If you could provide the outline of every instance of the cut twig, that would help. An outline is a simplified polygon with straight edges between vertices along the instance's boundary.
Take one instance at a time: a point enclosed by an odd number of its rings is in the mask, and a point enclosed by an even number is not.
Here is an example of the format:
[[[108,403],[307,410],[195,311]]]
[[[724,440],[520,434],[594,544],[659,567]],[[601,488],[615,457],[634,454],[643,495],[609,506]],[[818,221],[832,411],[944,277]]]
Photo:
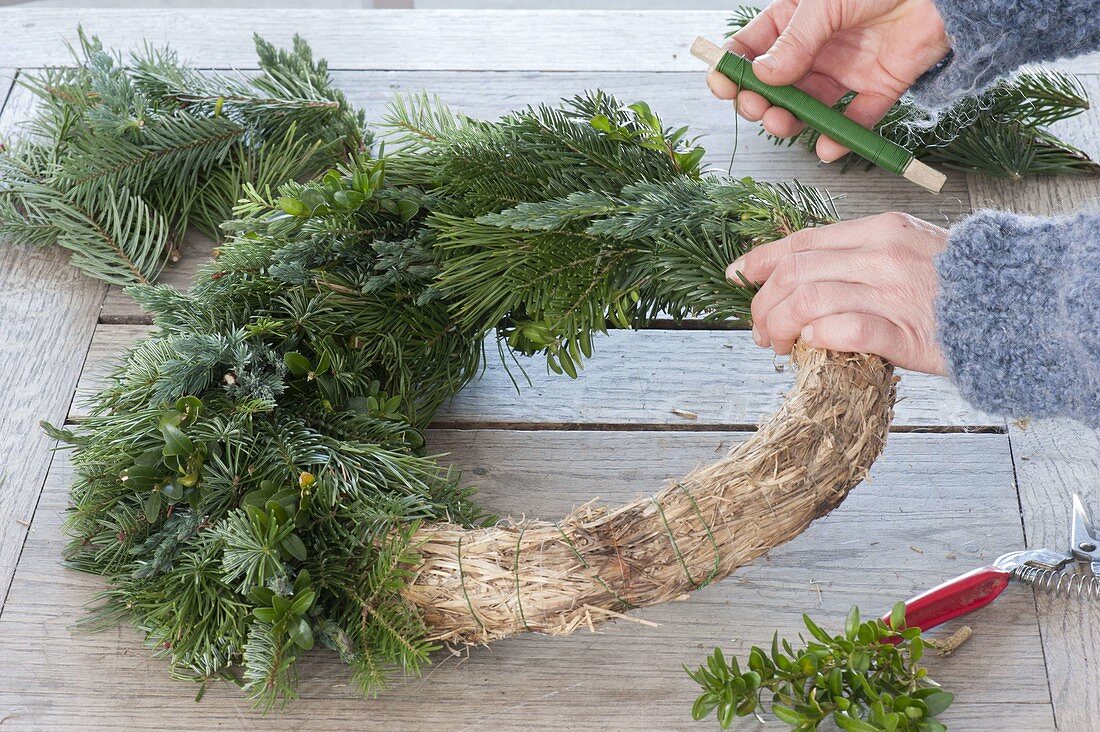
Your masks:
[[[941,640],[925,637],[926,644],[934,648],[939,656],[948,656],[958,648],[970,638],[972,634],[972,627],[965,625],[955,631],[952,635],[945,639]]]

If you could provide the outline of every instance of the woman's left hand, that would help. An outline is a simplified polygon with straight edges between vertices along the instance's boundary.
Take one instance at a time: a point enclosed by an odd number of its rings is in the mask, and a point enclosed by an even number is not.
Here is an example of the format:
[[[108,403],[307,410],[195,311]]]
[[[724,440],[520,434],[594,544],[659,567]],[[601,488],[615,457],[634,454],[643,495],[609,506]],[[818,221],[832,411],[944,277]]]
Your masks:
[[[875,353],[904,368],[936,374],[945,374],[945,362],[936,338],[934,304],[939,285],[933,258],[947,247],[947,231],[905,214],[889,213],[798,232],[779,240],[755,248],[729,266],[726,277],[740,283],[739,271],[749,282],[763,283],[752,302],[753,336],[758,345],[773,348],[777,354],[787,355],[798,337],[810,345],[840,351]]]

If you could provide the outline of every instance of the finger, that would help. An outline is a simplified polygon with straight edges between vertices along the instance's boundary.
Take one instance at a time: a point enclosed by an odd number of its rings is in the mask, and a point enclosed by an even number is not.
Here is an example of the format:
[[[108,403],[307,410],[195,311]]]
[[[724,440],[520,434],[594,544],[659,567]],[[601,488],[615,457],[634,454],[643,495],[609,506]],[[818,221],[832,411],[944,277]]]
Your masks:
[[[732,100],[738,95],[738,88],[736,84],[723,74],[715,69],[711,69],[707,74],[706,79],[707,84],[713,95],[719,99],[726,100]]]
[[[849,91],[847,87],[841,84],[832,77],[822,73],[812,72],[795,85],[802,90],[826,104],[831,105],[835,104],[843,95]]]
[[[870,93],[861,93],[854,98],[845,111],[845,115],[857,122],[862,126],[870,129],[881,119],[898,99],[885,95]],[[827,163],[835,161],[849,152],[848,148],[829,138],[823,136],[818,139],[816,151],[820,160]]]
[[[818,73],[811,73],[795,86],[831,107],[846,93],[847,89],[828,76]],[[790,112],[773,106],[763,114],[762,120],[767,131],[771,134],[778,137],[792,137],[802,131],[806,126]]]
[[[756,58],[753,63],[753,70],[763,82],[774,85],[794,84],[809,73],[815,57],[835,30],[828,13],[827,6],[822,3],[799,3],[795,9],[789,22],[765,54]]]
[[[731,52],[735,54],[751,60],[758,55],[754,48],[746,43],[743,35],[744,29],[729,38],[723,47]]]
[[[787,355],[805,326],[818,319],[828,315],[856,312],[888,318],[887,303],[876,288],[867,285],[842,282],[819,282],[801,285],[767,312],[763,326],[754,320],[754,327],[779,355]]]
[[[876,354],[895,363],[905,363],[908,359],[908,349],[904,332],[896,325],[887,319],[867,313],[850,312],[824,316],[807,324],[801,331],[801,339],[810,346],[838,351]]]
[[[883,268],[876,253],[863,250],[814,250],[793,254],[781,260],[770,277],[753,297],[751,305],[752,322],[760,334],[768,336],[772,335],[768,315],[777,305],[785,300],[798,288],[816,282],[837,282],[878,286],[898,284],[889,275],[883,276]]]
[[[756,57],[757,51],[746,40],[754,42],[761,39],[766,39],[759,43],[761,52],[767,48],[774,40],[777,34],[771,21],[767,19],[761,20],[761,16],[757,16],[754,21],[733,36],[728,39],[724,46],[727,50],[750,60]],[[730,100],[737,96],[738,88],[736,84],[723,74],[712,67],[708,73],[707,80],[708,85],[717,98]],[[762,109],[759,114],[764,114]]]
[[[765,130],[774,137],[785,138],[792,137],[804,129],[804,125],[789,111],[780,107],[771,106],[761,118]]]
[[[738,114],[745,119],[755,122],[760,121],[768,111],[772,108],[769,102],[763,97],[755,92],[743,91],[738,96],[735,103]]]
[[[780,260],[795,253],[817,249],[852,249],[864,244],[874,234],[875,216],[838,223],[816,228],[803,229],[783,238],[755,247],[727,267],[726,278],[734,282],[741,282],[740,272],[749,282],[762,283],[766,281]]]
[[[755,17],[741,29],[731,36],[726,45],[730,50],[751,60],[767,51],[775,42],[779,35],[782,28],[786,26],[790,18],[790,11],[786,8],[784,3],[773,3]]]

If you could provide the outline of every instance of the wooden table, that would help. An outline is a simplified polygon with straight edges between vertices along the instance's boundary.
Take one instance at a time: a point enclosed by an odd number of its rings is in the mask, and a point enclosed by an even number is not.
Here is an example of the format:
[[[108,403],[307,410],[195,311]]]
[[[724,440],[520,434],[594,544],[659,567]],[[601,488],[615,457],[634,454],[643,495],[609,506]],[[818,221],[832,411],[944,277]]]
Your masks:
[[[148,318],[122,292],[76,273],[58,250],[0,249],[0,727],[7,729],[457,729],[715,729],[689,720],[695,689],[679,664],[696,664],[715,644],[740,655],[772,635],[798,633],[803,611],[836,628],[852,603],[872,612],[1012,549],[1064,543],[1070,492],[1081,492],[1096,511],[1100,498],[1100,436],[1072,423],[1010,424],[966,406],[947,381],[903,374],[894,432],[872,475],[838,510],[768,557],[684,601],[636,613],[659,628],[621,622],[565,638],[526,636],[439,659],[423,678],[401,681],[373,702],[358,698],[332,654],[316,653],[303,664],[301,699],[284,712],[263,717],[230,685],[215,686],[195,705],[195,687],[172,681],[129,627],[93,635],[72,628],[99,584],[61,566],[59,525],[73,471],[36,425],[80,419],[81,393],[95,388],[114,356],[148,331]],[[987,205],[1043,213],[1080,206],[1100,194],[1097,181],[1072,179],[1003,183],[954,174],[939,198],[880,172],[837,174],[802,151],[773,147],[742,122],[738,140],[729,107],[710,98],[687,43],[698,34],[720,37],[724,16],[714,12],[180,11],[61,11],[29,8],[0,10],[0,133],[10,136],[33,109],[29,94],[9,82],[20,70],[64,62],[78,22],[116,48],[170,41],[186,57],[206,67],[253,67],[252,31],[283,44],[298,31],[330,62],[341,87],[377,121],[392,91],[430,89],[464,112],[481,117],[599,87],[631,100],[644,98],[670,123],[687,123],[705,136],[711,165],[726,167],[736,141],[735,174],[829,186],[846,218],[898,208],[943,225]],[[648,492],[741,439],[776,405],[791,379],[741,331],[656,329],[615,333],[597,344],[597,354],[576,382],[546,374],[540,363],[531,364],[532,385],[517,394],[496,364],[441,412],[429,439],[481,487],[483,503],[500,514],[555,517],[593,496],[618,503]],[[995,604],[969,619],[975,636],[951,658],[929,660],[935,677],[958,696],[944,721],[962,730],[1100,729],[1100,696],[1089,686],[1100,674],[1100,610],[1050,599],[1015,585]],[[212,245],[197,238],[162,280],[184,287]],[[1100,116],[1094,111],[1060,130],[1095,155],[1100,153]],[[1087,57],[1068,64],[1100,100],[1100,61]],[[672,410],[694,411],[699,419],[687,420]]]

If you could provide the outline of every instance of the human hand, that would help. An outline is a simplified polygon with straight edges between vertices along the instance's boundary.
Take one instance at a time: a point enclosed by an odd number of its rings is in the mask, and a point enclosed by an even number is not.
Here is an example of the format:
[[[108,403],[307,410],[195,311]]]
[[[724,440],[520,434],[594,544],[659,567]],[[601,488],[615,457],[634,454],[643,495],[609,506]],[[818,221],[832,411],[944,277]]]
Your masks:
[[[947,247],[947,231],[905,214],[889,213],[802,231],[755,248],[727,267],[726,275],[729,280],[763,283],[752,302],[753,338],[759,346],[771,346],[778,355],[788,354],[797,338],[812,346],[841,351],[875,353],[902,367],[934,374],[946,374],[945,362],[935,336],[934,302],[940,285],[933,258]]]
[[[944,25],[932,0],[776,0],[729,40],[726,48],[753,61],[753,71],[763,82],[774,85],[793,84],[827,104],[834,104],[849,90],[857,92],[845,114],[867,128],[877,123],[919,76],[943,58],[950,51]],[[736,84],[712,68],[707,77],[708,86],[719,99],[735,99],[739,114],[750,121],[762,121],[767,132],[780,137],[791,137],[805,126],[785,109],[774,107],[763,97],[748,90],[739,94]],[[847,153],[849,149],[822,135],[817,144],[817,154],[823,162],[832,162]]]

